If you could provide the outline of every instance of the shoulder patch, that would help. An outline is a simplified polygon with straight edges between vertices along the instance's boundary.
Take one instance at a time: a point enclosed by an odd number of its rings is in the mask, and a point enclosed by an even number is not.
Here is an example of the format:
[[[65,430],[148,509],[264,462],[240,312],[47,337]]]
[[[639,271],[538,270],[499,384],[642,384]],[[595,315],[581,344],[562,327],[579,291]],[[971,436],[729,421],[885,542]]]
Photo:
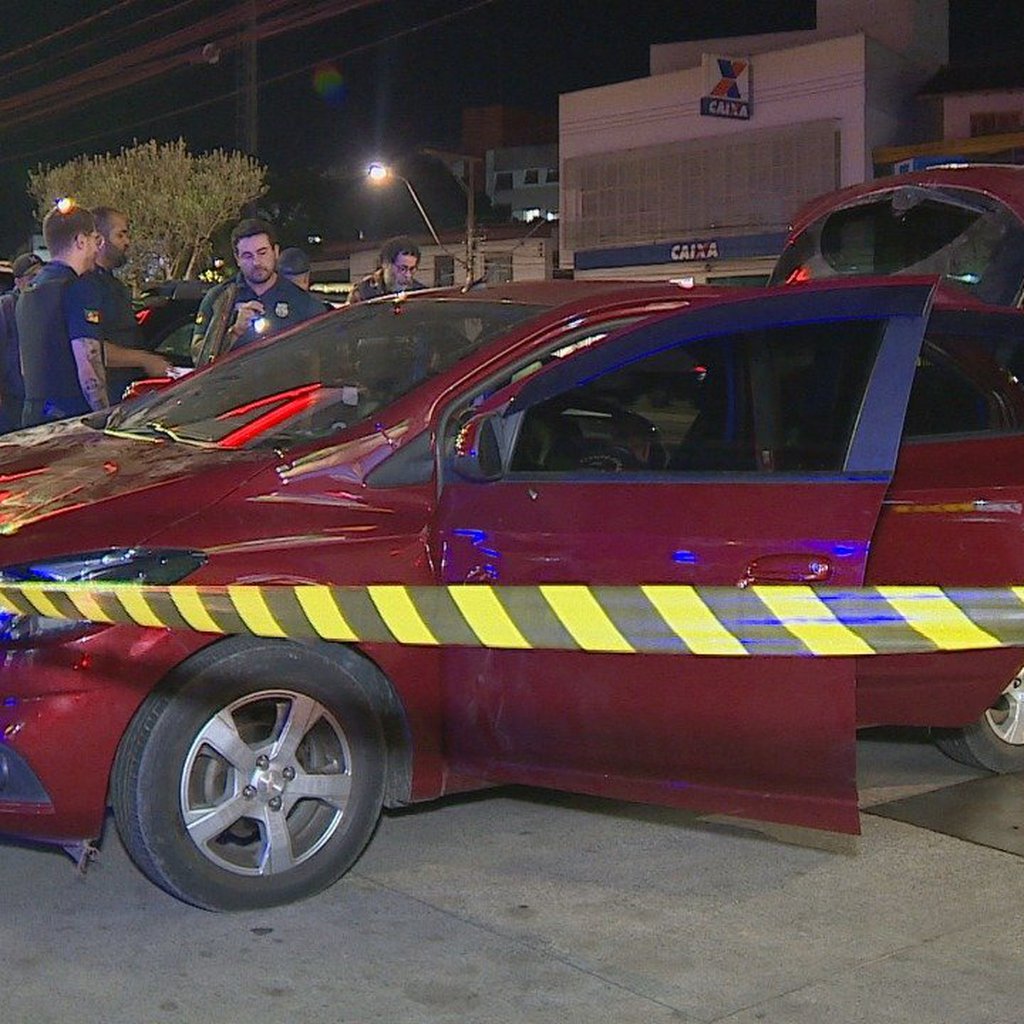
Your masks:
[[[100,309],[84,309],[84,317],[86,322],[92,324],[99,324],[102,320]]]

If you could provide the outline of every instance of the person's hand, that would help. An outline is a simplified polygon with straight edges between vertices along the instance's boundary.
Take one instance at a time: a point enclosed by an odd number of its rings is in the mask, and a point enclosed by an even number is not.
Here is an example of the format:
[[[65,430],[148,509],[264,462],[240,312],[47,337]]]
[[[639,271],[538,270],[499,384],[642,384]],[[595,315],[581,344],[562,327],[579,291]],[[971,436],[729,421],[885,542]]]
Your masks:
[[[256,300],[251,300],[235,304],[235,319],[231,326],[230,331],[237,339],[247,332],[252,321],[263,315],[264,309],[262,303]]]
[[[157,353],[147,353],[144,353],[144,362],[142,362],[142,368],[148,377],[154,377],[171,376],[172,365],[168,359]]]

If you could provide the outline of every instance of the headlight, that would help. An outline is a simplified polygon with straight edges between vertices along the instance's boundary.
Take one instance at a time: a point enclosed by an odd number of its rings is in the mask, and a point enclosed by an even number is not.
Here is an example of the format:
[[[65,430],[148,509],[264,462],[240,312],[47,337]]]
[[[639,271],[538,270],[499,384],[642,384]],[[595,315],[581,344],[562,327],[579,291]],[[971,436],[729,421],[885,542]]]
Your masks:
[[[206,555],[197,551],[173,549],[116,548],[37,561],[0,569],[0,582],[81,582],[85,581],[124,582],[157,585],[167,585],[180,581],[205,563]],[[27,647],[79,637],[106,627],[100,624],[0,611],[0,645]]]

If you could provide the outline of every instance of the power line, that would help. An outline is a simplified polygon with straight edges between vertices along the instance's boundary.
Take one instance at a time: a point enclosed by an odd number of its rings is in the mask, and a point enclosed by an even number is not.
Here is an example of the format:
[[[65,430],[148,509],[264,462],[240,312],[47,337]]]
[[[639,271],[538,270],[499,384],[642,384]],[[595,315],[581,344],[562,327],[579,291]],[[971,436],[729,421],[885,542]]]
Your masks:
[[[203,63],[200,43],[217,41],[223,49],[232,49],[243,43],[238,11],[232,8],[140,45],[127,52],[100,62],[80,72],[60,77],[18,95],[0,100],[0,130],[4,131],[79,108],[94,100],[192,63]],[[310,10],[304,0],[262,0],[257,21],[253,30],[257,39],[268,38],[380,2],[376,0],[331,0]]]
[[[498,2],[498,0],[476,0],[461,8],[402,29],[382,38],[368,42],[333,55],[328,55],[266,79],[259,84],[261,89],[284,81],[331,62],[340,62],[414,34],[447,22],[463,15]],[[60,147],[64,149],[95,141],[116,133],[127,132],[235,99],[239,92],[237,88],[183,107],[178,107],[163,113],[70,140],[60,140]],[[53,145],[3,156],[0,160],[0,165],[36,158],[54,149]],[[372,3],[378,0],[363,0],[363,3]]]
[[[54,32],[5,53],[0,53],[0,62],[8,61],[24,53],[28,53],[44,44],[73,32],[79,32],[85,26],[100,20],[114,13],[124,7],[130,6],[140,0],[121,0],[112,7],[93,15],[74,22]]]

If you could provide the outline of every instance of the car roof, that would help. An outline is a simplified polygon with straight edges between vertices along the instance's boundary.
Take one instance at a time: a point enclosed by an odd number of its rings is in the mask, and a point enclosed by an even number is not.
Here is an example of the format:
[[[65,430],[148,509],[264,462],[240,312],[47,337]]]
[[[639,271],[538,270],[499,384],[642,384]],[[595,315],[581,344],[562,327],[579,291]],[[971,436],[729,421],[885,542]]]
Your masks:
[[[456,301],[514,303],[543,306],[552,309],[564,306],[614,305],[618,302],[631,303],[651,301],[658,302],[684,303],[688,300],[710,300],[727,297],[748,290],[735,287],[695,286],[688,281],[660,281],[547,279],[494,284],[482,283],[467,289],[459,288],[427,289],[406,294],[406,300],[449,299]],[[394,295],[372,301],[394,301]]]

